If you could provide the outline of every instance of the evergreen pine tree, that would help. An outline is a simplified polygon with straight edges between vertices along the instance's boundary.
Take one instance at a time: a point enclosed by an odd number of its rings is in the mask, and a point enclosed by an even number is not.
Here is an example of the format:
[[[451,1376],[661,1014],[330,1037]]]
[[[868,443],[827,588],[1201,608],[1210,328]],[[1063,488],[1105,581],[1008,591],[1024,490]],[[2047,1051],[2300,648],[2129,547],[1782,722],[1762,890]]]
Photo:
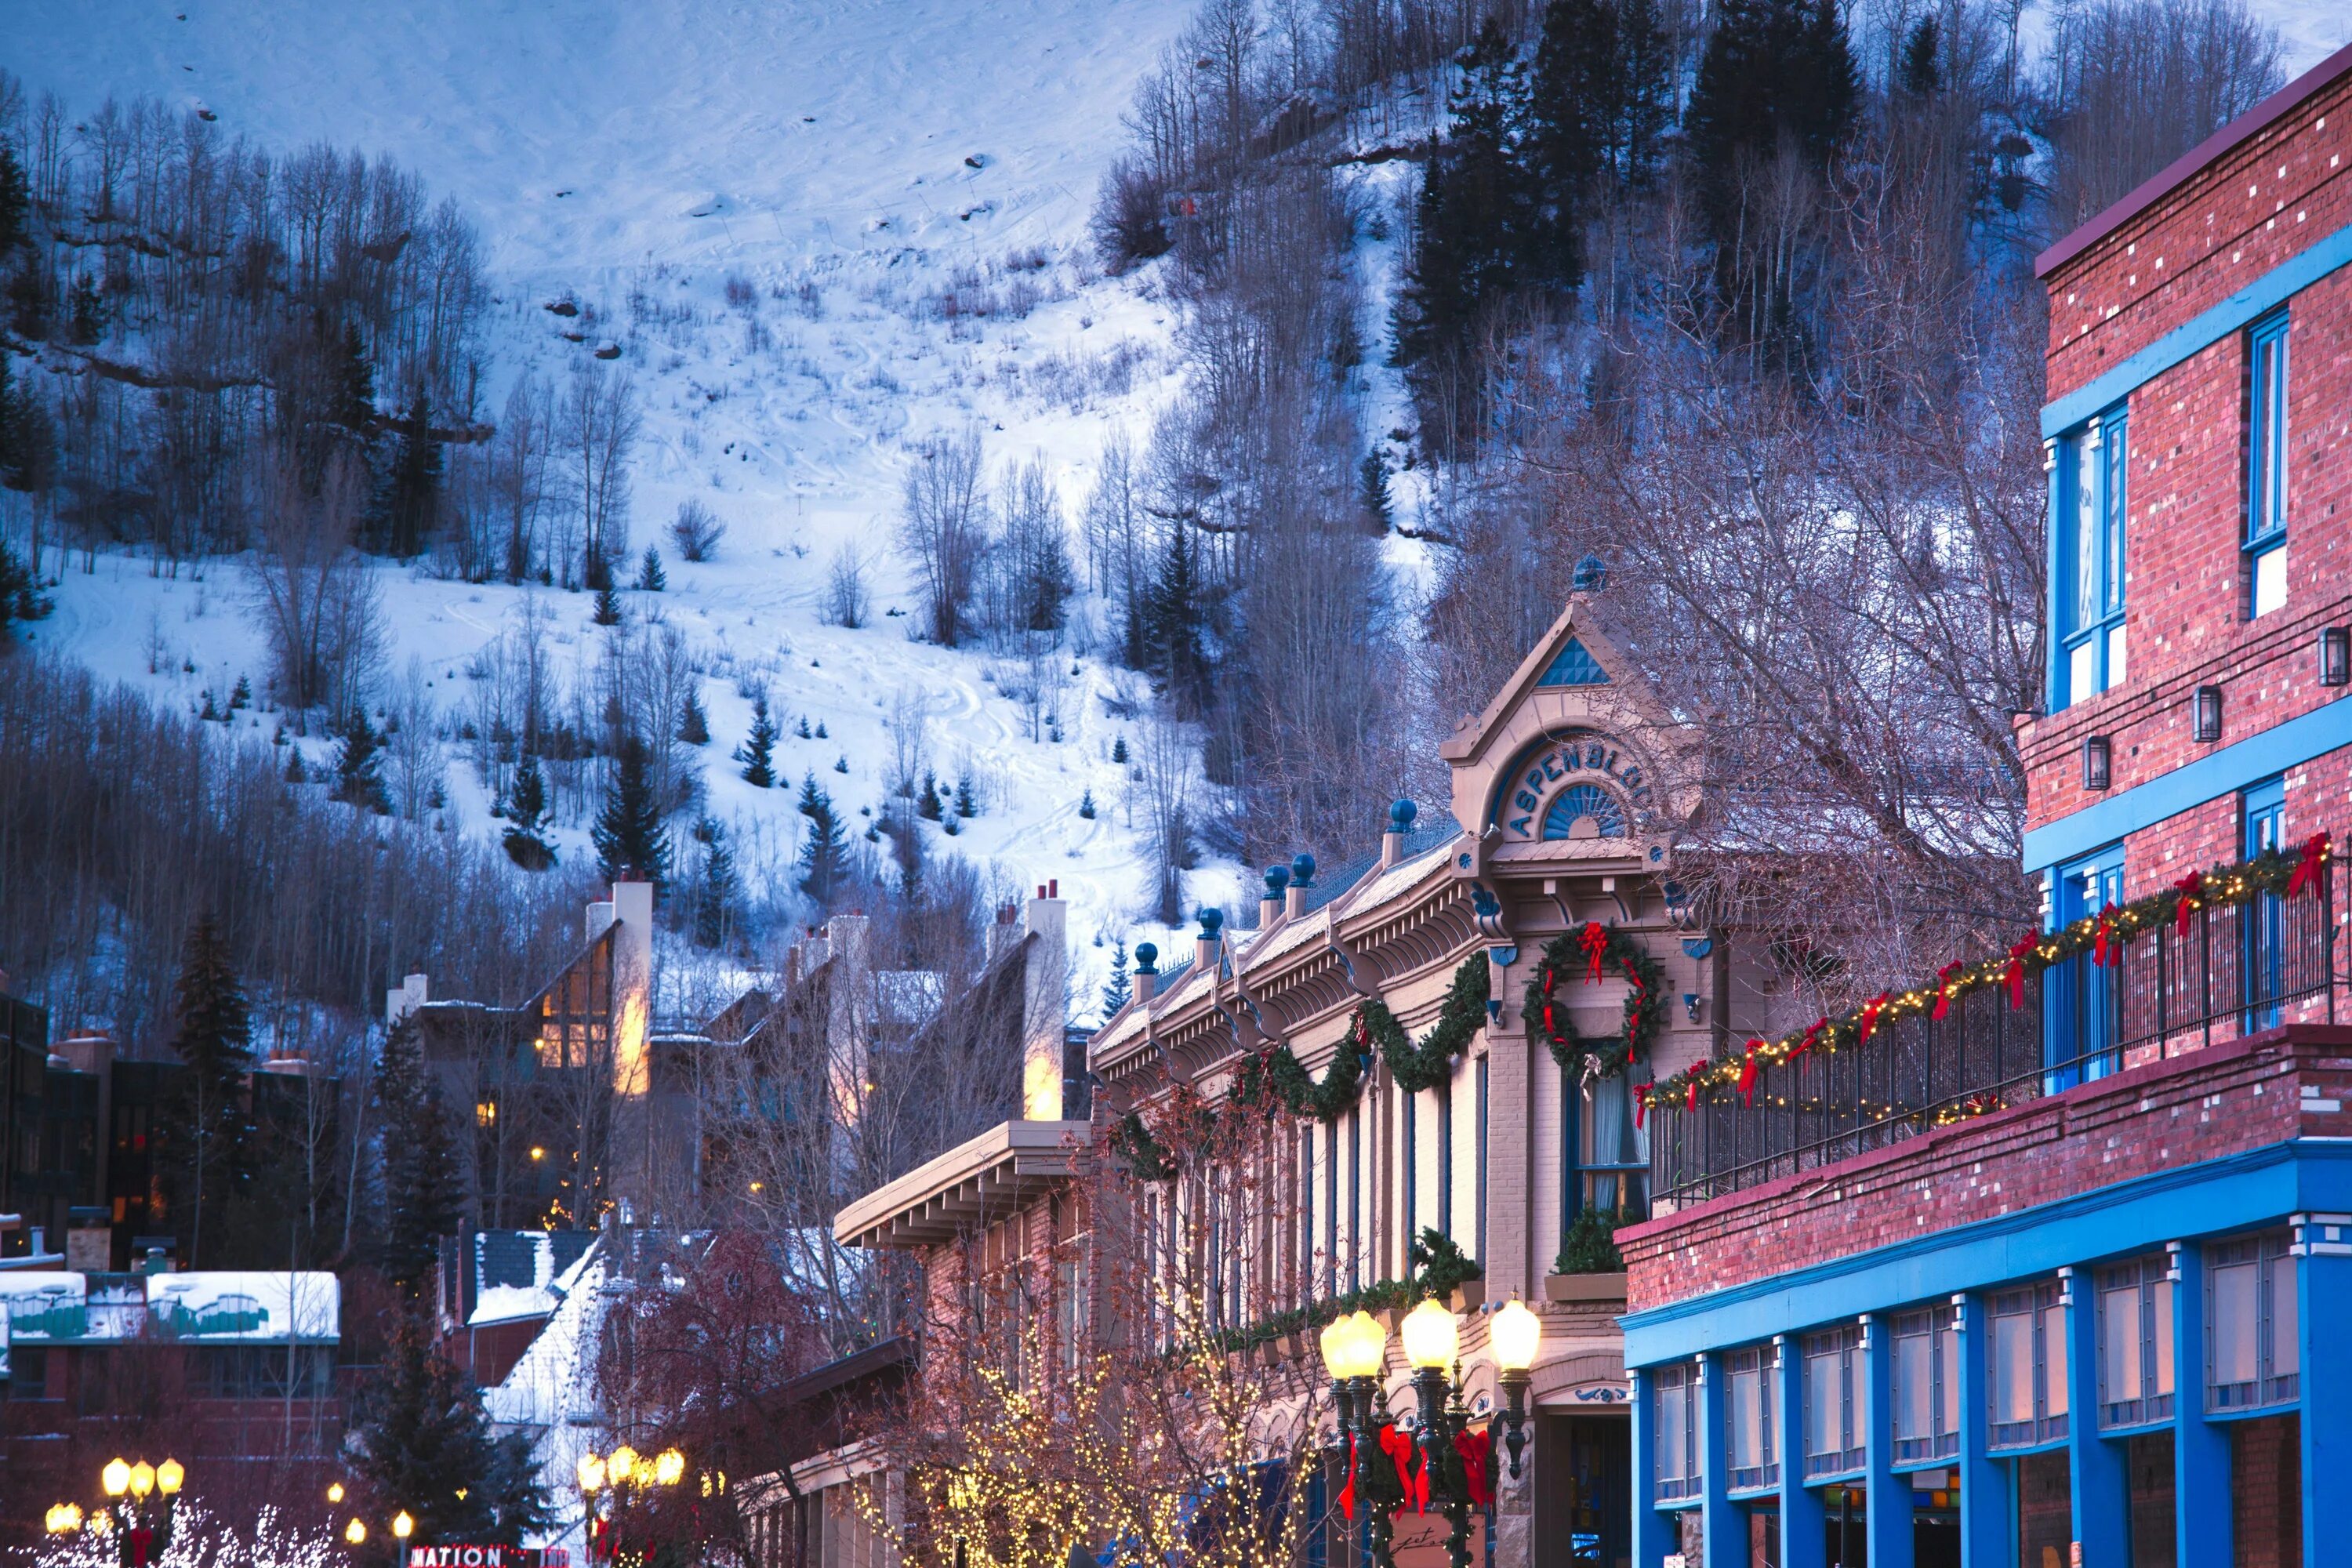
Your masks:
[[[1211,678],[1204,596],[1196,549],[1189,529],[1181,524],[1170,531],[1168,549],[1151,585],[1148,605],[1147,668],[1181,718],[1198,718],[1207,708]]]
[[[1098,813],[1092,798],[1090,787],[1083,793],[1077,814],[1081,819],[1094,820]]]
[[[797,721],[795,731],[797,737],[804,740],[812,738],[812,731],[809,719],[803,713]]]
[[[1663,137],[1673,118],[1670,46],[1655,0],[1551,0],[1545,12],[1528,94],[1527,142],[1530,169],[1537,180],[1539,226],[1554,230],[1575,221],[1570,204],[1604,174],[1622,190],[1648,184],[1663,163]]]
[[[944,815],[944,805],[934,776],[927,770],[922,789],[917,798],[917,814],[925,820],[940,821]]]
[[[1786,139],[1813,169],[1822,168],[1851,130],[1859,89],[1858,74],[1836,0],[1721,0],[1694,83],[1684,128],[1693,166],[1700,179],[1706,212],[1718,245],[1727,244],[1736,226],[1737,178],[1742,159],[1769,160]]]
[[[544,778],[536,755],[526,751],[519,763],[507,807],[509,824],[503,837],[504,848],[513,861],[527,870],[543,870],[555,862],[555,853],[542,833],[547,805]]]
[[[86,346],[97,344],[103,336],[106,321],[106,304],[94,279],[86,272],[78,277],[68,294],[68,341],[76,345]]]
[[[754,696],[752,726],[745,743],[735,752],[733,759],[744,764],[741,775],[745,781],[763,789],[772,787],[776,780],[772,763],[773,750],[780,734],[771,716],[764,693]]]
[[[519,1546],[525,1535],[546,1527],[547,1501],[525,1434],[494,1436],[477,1384],[435,1347],[422,1313],[404,1312],[396,1316],[378,1371],[370,1381],[353,1436],[352,1466],[374,1496],[412,1514],[417,1541]]]
[[[211,1255],[227,1243],[224,1224],[229,1205],[249,1173],[241,1079],[251,1066],[250,1014],[225,939],[210,915],[198,919],[186,937],[173,994],[173,1051],[187,1069],[166,1133],[167,1146],[179,1145],[165,1163],[185,1197],[190,1228],[188,1259],[191,1267],[204,1268]]]
[[[29,236],[30,205],[27,181],[22,165],[10,143],[0,142],[0,258],[4,258]]]
[[[384,537],[387,552],[404,561],[418,553],[432,536],[437,518],[443,467],[441,446],[432,434],[426,400],[421,387],[412,399],[408,412],[397,426],[395,455],[387,477]]]
[[[732,928],[733,912],[740,895],[740,886],[731,854],[719,824],[706,818],[697,834],[707,845],[701,881],[694,910],[693,941],[700,947],[712,950],[723,946]]]
[[[816,784],[812,773],[805,777],[797,808],[810,819],[798,858],[801,889],[821,905],[827,904],[847,878],[850,847],[829,795]]]
[[[449,1113],[425,1058],[421,1033],[413,1016],[394,1024],[383,1043],[375,1085],[384,1214],[379,1252],[385,1277],[405,1293],[415,1296],[429,1278],[436,1258],[439,1237],[456,1231],[462,1214],[462,1195],[457,1181],[457,1152]]]
[[[1387,466],[1380,453],[1373,451],[1366,454],[1360,465],[1359,472],[1360,502],[1368,518],[1376,525],[1376,531],[1386,532],[1391,522],[1391,509]]]
[[[345,322],[340,334],[332,333],[322,321],[319,334],[326,346],[325,354],[336,422],[350,430],[365,431],[373,425],[375,415],[373,371],[362,335],[356,322]]]
[[[845,775],[851,771],[845,753],[839,756],[834,767],[834,771]]]
[[[677,739],[683,743],[696,745],[707,744],[710,739],[708,716],[699,700],[698,692],[689,687],[685,700],[677,731]]]
[[[251,706],[252,695],[248,679],[241,673],[231,693],[229,706],[232,710],[241,710]]]
[[[1123,733],[1115,737],[1110,757],[1112,763],[1124,765],[1129,762],[1129,753]]]
[[[646,748],[633,736],[624,739],[617,757],[613,780],[591,835],[599,855],[600,869],[606,881],[618,880],[627,872],[658,884],[668,878],[670,848],[648,774]]]
[[[660,592],[666,589],[667,580],[658,552],[655,546],[648,545],[642,559],[636,586],[640,592]]]
[[[1128,1005],[1131,994],[1127,945],[1123,938],[1116,943],[1111,963],[1110,974],[1102,996],[1102,1013],[1106,1021]]]
[[[1899,89],[1915,98],[1927,98],[1939,90],[1942,84],[1940,55],[1940,27],[1937,17],[1932,14],[1920,16],[1906,36],[1897,73]]]
[[[954,794],[954,803],[957,816],[965,818],[974,818],[978,814],[976,796],[969,777],[958,779]]]
[[[354,708],[341,732],[336,763],[336,783],[331,798],[382,815],[390,814],[389,796],[381,775],[381,738],[373,729],[363,709]]]
[[[829,738],[828,731],[824,721],[819,721],[814,727],[814,738]],[[805,718],[803,722],[805,724]]]
[[[604,580],[595,589],[592,619],[595,625],[608,627],[619,625],[623,618],[623,606],[608,573]]]
[[[288,759],[284,773],[285,783],[299,784],[308,781],[302,760],[302,754],[299,748],[289,745]]]

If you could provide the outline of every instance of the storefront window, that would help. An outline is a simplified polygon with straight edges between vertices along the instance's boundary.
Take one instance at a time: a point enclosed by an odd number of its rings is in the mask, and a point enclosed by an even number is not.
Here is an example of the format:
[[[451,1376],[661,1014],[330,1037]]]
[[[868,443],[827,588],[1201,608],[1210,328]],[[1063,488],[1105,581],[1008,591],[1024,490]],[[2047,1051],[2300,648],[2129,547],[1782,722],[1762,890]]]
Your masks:
[[[2156,1257],[2103,1269],[2099,1276],[2101,1422],[2111,1427],[2170,1419],[2174,1396],[2173,1288],[2168,1258]]]
[[[1771,1347],[1754,1347],[1731,1353],[1727,1398],[1727,1466],[1731,1490],[1758,1489],[1777,1484],[1780,1473],[1774,1452],[1772,1413],[1775,1355]]]
[[[1804,1344],[1805,1386],[1804,1390],[1805,1474],[1809,1477],[1840,1474],[1859,1469],[1864,1460],[1854,1384],[1860,1341],[1859,1327],[1845,1327],[1807,1336]]]
[[[2299,1391],[2299,1321],[2295,1258],[2287,1250],[2289,1237],[2281,1233],[2212,1245],[2206,1251],[2208,1279],[2208,1406],[2214,1409],[2243,1408],[2294,1401]]]
[[[2058,1285],[2054,1282],[1998,1292],[1991,1304],[1989,1364],[1990,1446],[2021,1447],[2063,1438],[2067,1434],[2067,1347],[2064,1301]]]
[[[1696,1368],[1685,1364],[1662,1368],[1655,1373],[1655,1415],[1654,1460],[1656,1496],[1661,1502],[1697,1497],[1700,1489],[1696,1442]]]
[[[1958,1344],[1949,1310],[1929,1309],[1905,1313],[1895,1320],[1893,1407],[1896,1461],[1906,1462],[1947,1457],[1958,1453],[1957,1384]]]

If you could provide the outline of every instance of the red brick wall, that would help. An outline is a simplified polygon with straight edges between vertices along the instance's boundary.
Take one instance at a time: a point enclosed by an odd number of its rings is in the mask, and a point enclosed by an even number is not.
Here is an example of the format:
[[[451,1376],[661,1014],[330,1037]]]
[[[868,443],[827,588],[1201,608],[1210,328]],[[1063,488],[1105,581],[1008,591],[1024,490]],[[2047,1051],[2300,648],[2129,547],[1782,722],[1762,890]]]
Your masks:
[[[2300,1026],[2195,1051],[2008,1110],[1961,1122],[1894,1148],[1696,1206],[1617,1233],[1628,1267],[1629,1310],[1636,1311],[2032,1207],[2130,1179],[2304,1136],[2352,1136],[2352,1028]],[[2303,1109],[2305,1083],[2344,1108],[2329,1111]]]
[[[2285,608],[2249,622],[2242,538],[2246,458],[2246,344],[2240,333],[2214,344],[2131,394],[2126,684],[2026,725],[2020,737],[2029,781],[2029,827],[2041,826],[2104,798],[2081,788],[2080,746],[2085,736],[2104,733],[2113,741],[2113,790],[2141,784],[2213,749],[2192,739],[2190,699],[2197,685],[2224,688],[2224,745],[2304,713],[2341,694],[2316,685],[2316,628],[2352,621],[2352,268],[2305,288],[2291,300],[2288,597]],[[2052,275],[2048,395],[2063,396],[2352,220],[2352,76],[2345,76]],[[2235,858],[2234,816],[2209,809],[2163,827],[2160,844],[2130,846],[2126,889],[2136,894],[2156,886],[2140,870]],[[2352,828],[2352,752],[2338,752],[2289,784],[2289,833]]]

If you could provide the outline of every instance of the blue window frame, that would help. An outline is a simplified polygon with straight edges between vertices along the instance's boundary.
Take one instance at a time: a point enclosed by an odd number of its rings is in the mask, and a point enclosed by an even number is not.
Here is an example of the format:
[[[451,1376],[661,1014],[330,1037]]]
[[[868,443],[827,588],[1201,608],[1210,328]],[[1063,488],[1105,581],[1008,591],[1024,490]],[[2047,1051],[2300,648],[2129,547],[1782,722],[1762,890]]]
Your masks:
[[[2062,707],[2118,686],[2126,679],[2126,612],[2129,439],[2126,408],[2118,405],[2056,443],[2053,480],[2057,561],[2054,591],[2058,655],[2053,678],[2053,707]]]
[[[2044,974],[2046,1092],[2054,1093],[2116,1070],[2120,1064],[2111,1046],[2119,1038],[2118,994],[2114,970],[2098,966],[2086,953],[2053,965]],[[2115,844],[2058,868],[2053,900],[2053,930],[2124,902],[2123,847]]]
[[[2281,1021],[2281,1009],[2277,999],[2283,987],[2283,900],[2274,894],[2260,894],[2245,907],[2243,969],[2247,1013],[2243,1026],[2249,1029],[2272,1027]],[[2242,855],[2247,858],[2279,849],[2284,843],[2284,778],[2276,775],[2242,792]]]
[[[2248,461],[2244,550],[2246,555],[2250,619],[2284,605],[2289,479],[2287,463],[2289,371],[2288,318],[2284,312],[2253,327],[2249,339]]]

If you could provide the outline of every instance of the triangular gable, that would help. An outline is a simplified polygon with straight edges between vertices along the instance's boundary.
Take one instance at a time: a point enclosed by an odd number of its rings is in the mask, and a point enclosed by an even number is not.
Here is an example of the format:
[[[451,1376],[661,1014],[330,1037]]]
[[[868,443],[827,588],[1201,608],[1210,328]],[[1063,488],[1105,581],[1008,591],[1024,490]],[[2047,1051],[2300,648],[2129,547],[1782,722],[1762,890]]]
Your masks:
[[[1538,688],[1554,688],[1606,685],[1611,683],[1611,678],[1586,648],[1580,638],[1571,635],[1536,682]]]

